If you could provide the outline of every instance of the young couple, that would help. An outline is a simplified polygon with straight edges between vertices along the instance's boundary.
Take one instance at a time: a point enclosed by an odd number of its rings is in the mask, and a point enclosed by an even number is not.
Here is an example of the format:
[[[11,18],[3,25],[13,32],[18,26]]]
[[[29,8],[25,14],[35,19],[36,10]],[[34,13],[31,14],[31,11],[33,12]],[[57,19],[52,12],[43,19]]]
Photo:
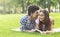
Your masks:
[[[53,30],[52,29],[54,24],[53,20],[49,17],[49,12],[46,10],[41,10],[38,6],[34,5],[30,5],[32,6],[29,6],[28,10],[28,14],[21,18],[20,23],[21,23],[20,28],[21,31],[28,32],[35,32],[36,28],[37,29],[44,33],[51,33],[49,31]]]

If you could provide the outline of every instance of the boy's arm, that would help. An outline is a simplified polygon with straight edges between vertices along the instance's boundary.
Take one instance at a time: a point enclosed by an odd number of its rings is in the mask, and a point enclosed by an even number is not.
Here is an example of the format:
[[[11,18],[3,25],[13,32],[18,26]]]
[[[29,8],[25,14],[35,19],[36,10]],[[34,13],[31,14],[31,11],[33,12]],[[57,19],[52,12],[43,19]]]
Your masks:
[[[21,19],[20,22],[21,23],[20,30],[26,32],[34,32],[33,28],[32,30],[27,30],[26,27],[26,23],[24,22],[27,22],[23,19]]]

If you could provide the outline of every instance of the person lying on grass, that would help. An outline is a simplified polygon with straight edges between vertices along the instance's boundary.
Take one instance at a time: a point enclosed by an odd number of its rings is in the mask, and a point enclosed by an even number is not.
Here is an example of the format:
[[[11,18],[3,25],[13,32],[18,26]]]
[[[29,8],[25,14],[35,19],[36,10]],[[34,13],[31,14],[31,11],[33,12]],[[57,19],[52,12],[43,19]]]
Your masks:
[[[36,28],[43,32],[44,33],[51,33],[49,32],[53,29],[54,21],[54,20],[49,17],[49,15],[48,11],[44,9],[45,10],[40,10],[38,17],[35,22],[36,22]]]
[[[32,6],[29,6],[28,10],[28,14],[21,18],[20,23],[21,23],[20,28],[21,31],[28,32],[34,32],[35,26],[35,21],[38,16],[39,7],[35,5],[30,5]]]

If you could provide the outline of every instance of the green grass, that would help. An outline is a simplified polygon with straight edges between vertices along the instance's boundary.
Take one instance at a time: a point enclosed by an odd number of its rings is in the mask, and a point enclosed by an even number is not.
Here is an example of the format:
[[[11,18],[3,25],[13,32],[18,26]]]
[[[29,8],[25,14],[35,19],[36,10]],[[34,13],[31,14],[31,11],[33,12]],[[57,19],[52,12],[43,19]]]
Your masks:
[[[60,33],[48,34],[41,34],[36,32],[32,33],[22,32],[16,32],[11,30],[12,28],[16,28],[20,27],[20,22],[19,22],[21,17],[25,15],[26,14],[8,14],[4,15],[0,15],[0,37],[60,37]],[[60,13],[50,13],[50,14],[54,20],[55,22],[54,28],[55,26],[55,28],[59,28],[60,26]]]

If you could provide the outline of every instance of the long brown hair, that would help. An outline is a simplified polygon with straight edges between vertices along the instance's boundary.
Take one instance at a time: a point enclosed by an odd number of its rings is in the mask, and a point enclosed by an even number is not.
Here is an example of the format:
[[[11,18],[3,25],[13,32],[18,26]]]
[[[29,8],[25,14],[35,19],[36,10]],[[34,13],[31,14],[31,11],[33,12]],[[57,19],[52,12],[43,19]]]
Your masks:
[[[45,26],[45,32],[47,30],[51,30],[51,26],[49,16],[49,14],[47,10],[41,10],[41,12],[43,12],[45,16],[44,21],[44,23],[43,23]],[[39,24],[40,25],[39,28],[41,31],[42,29],[41,30],[42,26],[41,28],[42,23],[40,20]]]

